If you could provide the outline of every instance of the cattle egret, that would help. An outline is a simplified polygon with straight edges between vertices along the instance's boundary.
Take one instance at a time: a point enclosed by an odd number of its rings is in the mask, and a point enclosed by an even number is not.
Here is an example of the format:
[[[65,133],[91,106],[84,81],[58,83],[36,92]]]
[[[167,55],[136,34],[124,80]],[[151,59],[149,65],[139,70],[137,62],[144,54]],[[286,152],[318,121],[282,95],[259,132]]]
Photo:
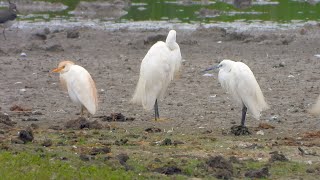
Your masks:
[[[75,65],[74,62],[70,61],[63,61],[59,63],[58,68],[57,68],[51,71],[54,72],[60,73],[60,82],[64,90],[68,91],[68,93],[72,101],[76,103],[81,105],[81,109],[80,116],[83,116],[84,111],[84,107],[90,114],[94,115],[97,109],[98,105],[97,92],[94,81],[88,71],[82,67],[78,65]]]
[[[170,30],[165,42],[159,41],[152,46],[149,50],[144,58],[141,63],[139,80],[134,94],[132,100],[133,103],[137,104],[141,104],[145,110],[150,110],[154,107],[155,115],[155,121],[159,120],[158,99],[162,99],[169,84],[174,78],[178,74],[181,64],[181,60],[182,60],[179,46],[176,42],[176,30]]]
[[[249,132],[245,126],[247,108],[254,118],[259,119],[260,117],[260,112],[268,108],[268,106],[264,99],[264,97],[258,83],[257,82],[254,75],[250,69],[247,65],[241,62],[235,62],[231,60],[224,60],[219,64],[208,69],[204,70],[207,71],[219,68],[219,72],[218,79],[223,89],[227,91],[232,96],[236,103],[242,106],[242,112],[241,125],[236,128]]]

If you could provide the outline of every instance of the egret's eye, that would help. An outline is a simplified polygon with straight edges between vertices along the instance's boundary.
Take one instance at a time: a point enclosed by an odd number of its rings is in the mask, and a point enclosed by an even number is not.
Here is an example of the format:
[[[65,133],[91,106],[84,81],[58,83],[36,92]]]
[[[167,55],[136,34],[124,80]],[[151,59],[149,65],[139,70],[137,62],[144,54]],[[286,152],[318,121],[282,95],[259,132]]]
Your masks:
[[[61,68],[65,68],[65,64],[64,66]]]

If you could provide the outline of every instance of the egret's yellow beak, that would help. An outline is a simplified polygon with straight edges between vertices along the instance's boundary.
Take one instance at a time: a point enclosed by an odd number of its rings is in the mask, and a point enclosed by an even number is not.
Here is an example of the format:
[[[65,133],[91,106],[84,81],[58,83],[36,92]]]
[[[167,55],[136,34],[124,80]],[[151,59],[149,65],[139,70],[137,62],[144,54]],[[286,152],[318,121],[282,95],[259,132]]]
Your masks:
[[[56,73],[60,72],[63,68],[64,67],[58,67],[60,68],[53,69],[52,72],[56,72]]]

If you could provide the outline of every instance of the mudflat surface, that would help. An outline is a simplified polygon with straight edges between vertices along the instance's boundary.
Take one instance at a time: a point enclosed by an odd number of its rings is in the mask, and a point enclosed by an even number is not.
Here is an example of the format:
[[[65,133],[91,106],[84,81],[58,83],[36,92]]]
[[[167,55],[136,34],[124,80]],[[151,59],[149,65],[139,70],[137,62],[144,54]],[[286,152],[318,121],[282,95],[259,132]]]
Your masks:
[[[302,131],[320,128],[315,125],[319,118],[308,115],[306,111],[319,95],[319,59],[313,55],[320,53],[319,47],[320,27],[316,26],[308,26],[303,29],[265,32],[244,32],[240,33],[218,29],[199,29],[195,31],[177,31],[177,38],[184,61],[182,67],[180,78],[173,81],[168,89],[166,97],[159,104],[161,117],[170,118],[169,122],[160,125],[171,127],[179,131],[188,132],[204,127],[219,131],[223,128],[227,128],[233,123],[240,124],[241,107],[236,106],[220,86],[217,80],[218,72],[214,72],[212,77],[206,77],[200,72],[207,67],[215,64],[224,59],[229,59],[246,63],[254,73],[267,101],[271,108],[263,112],[260,121],[253,119],[249,113],[247,121],[248,126],[254,126],[275,116],[280,123],[270,121],[277,128],[277,132],[284,131],[295,134]],[[124,126],[148,126],[153,124],[153,112],[145,112],[141,106],[129,104],[137,82],[141,61],[148,50],[156,40],[165,40],[168,30],[139,32],[135,31],[127,31],[111,32],[88,29],[77,29],[72,31],[79,32],[79,38],[67,38],[67,30],[54,31],[45,36],[48,38],[44,40],[33,34],[42,33],[42,29],[32,30],[13,30],[7,32],[8,40],[1,38],[0,51],[1,75],[0,82],[1,86],[0,103],[3,112],[9,113],[11,118],[20,125],[25,126],[29,122],[21,122],[21,113],[10,112],[10,107],[17,105],[39,112],[35,117],[39,119],[39,125],[45,127],[54,124],[58,125],[70,119],[76,118],[80,109],[70,101],[67,94],[60,90],[58,74],[49,73],[62,59],[69,59],[86,68],[91,74],[96,83],[99,95],[99,110],[93,118],[120,112],[126,116],[134,117],[135,121],[120,124]],[[27,57],[19,57],[22,52],[26,53]]]
[[[139,31],[131,30],[105,31],[86,28],[55,30],[45,33],[40,29],[29,30],[13,29],[6,32],[7,40],[0,36],[0,105],[2,113],[7,113],[12,121],[16,122],[15,128],[24,128],[33,124],[37,124],[42,131],[50,127],[65,128],[66,122],[77,119],[80,108],[73,104],[66,93],[59,88],[59,76],[50,72],[62,60],[70,59],[87,69],[95,80],[99,95],[99,111],[89,120],[108,125],[110,121],[101,121],[113,113],[120,113],[131,120],[120,122],[111,122],[111,124],[128,131],[143,132],[147,128],[154,127],[159,128],[165,132],[169,130],[174,133],[171,137],[188,134],[192,140],[192,135],[206,132],[220,141],[224,139],[230,143],[233,136],[224,134],[234,125],[240,124],[241,110],[222,89],[217,79],[218,71],[214,72],[212,76],[203,76],[202,70],[225,59],[244,62],[251,68],[263,92],[270,109],[263,112],[260,121],[256,120],[248,113],[246,124],[253,133],[249,138],[264,138],[266,145],[277,140],[284,146],[290,145],[297,146],[301,145],[301,136],[305,137],[302,144],[310,143],[308,147],[320,147],[319,141],[312,136],[304,136],[305,133],[318,131],[320,127],[319,118],[310,115],[306,112],[319,96],[320,76],[320,59],[314,55],[320,54],[320,26],[306,26],[295,30],[284,30],[239,32],[217,28],[205,29],[200,28],[194,31],[185,31],[177,30],[177,39],[184,60],[181,71],[181,76],[170,84],[165,97],[159,104],[160,116],[169,120],[159,123],[153,121],[154,113],[143,111],[142,106],[130,104],[130,100],[134,92],[138,78],[141,61],[151,46],[158,40],[164,40],[169,30]],[[203,151],[194,150],[188,154],[203,156]],[[299,152],[295,151],[291,154],[285,154],[291,158],[301,160],[295,155]],[[264,128],[260,123],[266,123],[274,128]],[[79,37],[73,39],[71,34],[79,32]],[[26,111],[13,110],[16,105]],[[257,135],[256,131],[263,129],[263,135]],[[26,53],[26,57],[21,57],[21,53]],[[241,156],[251,157],[249,153]]]

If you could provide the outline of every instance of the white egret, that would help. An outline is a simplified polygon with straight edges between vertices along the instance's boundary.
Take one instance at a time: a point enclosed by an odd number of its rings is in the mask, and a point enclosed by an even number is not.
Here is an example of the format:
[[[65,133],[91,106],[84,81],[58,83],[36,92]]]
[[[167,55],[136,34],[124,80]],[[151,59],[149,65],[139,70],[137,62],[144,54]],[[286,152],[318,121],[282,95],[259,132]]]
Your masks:
[[[253,73],[247,65],[241,62],[235,62],[231,60],[223,60],[217,65],[207,69],[204,71],[207,71],[219,68],[219,72],[218,79],[223,89],[227,91],[232,96],[236,103],[242,106],[242,111],[241,126],[236,127],[241,131],[241,130],[249,132],[245,126],[246,114],[248,109],[251,114],[252,114],[254,118],[259,119],[260,117],[260,112],[269,108],[265,100],[259,85],[257,82],[255,77]]]
[[[144,58],[141,63],[139,80],[134,94],[131,102],[138,104],[142,104],[143,108],[147,110],[151,110],[154,106],[155,116],[155,120],[159,120],[158,99],[162,99],[168,86],[171,81],[172,81],[179,71],[181,64],[181,55],[179,46],[176,41],[176,30],[170,30],[166,39],[166,42],[159,41],[152,46],[149,50]]]
[[[84,112],[84,107],[90,114],[94,115],[97,109],[98,105],[97,92],[94,81],[93,80],[91,76],[87,70],[71,61],[63,61],[59,63],[58,68],[57,68],[51,71],[54,72],[59,72],[60,74],[60,82],[65,91],[66,90],[67,90],[70,97],[73,102],[81,105],[81,109],[80,116],[82,116]]]

